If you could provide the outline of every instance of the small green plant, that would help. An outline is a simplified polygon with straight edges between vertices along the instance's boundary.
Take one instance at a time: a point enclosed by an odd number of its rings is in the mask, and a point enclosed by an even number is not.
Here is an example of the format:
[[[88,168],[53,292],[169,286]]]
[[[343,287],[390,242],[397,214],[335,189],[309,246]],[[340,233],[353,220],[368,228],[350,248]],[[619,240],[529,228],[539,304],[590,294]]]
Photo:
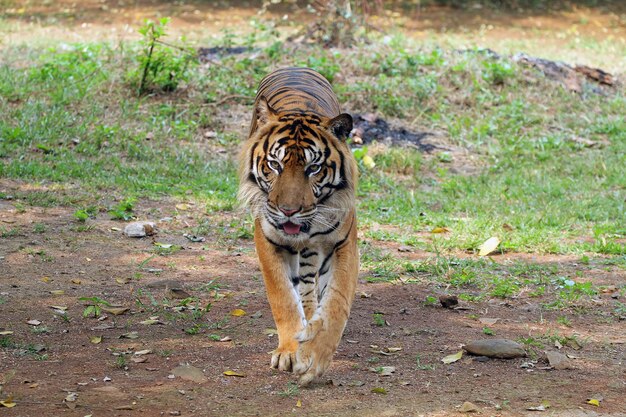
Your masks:
[[[299,388],[297,384],[297,383],[291,381],[287,383],[287,386],[284,391],[279,392],[278,394],[282,397],[291,397],[295,396],[299,394]]]
[[[126,198],[119,203],[110,210],[109,209],[109,213],[112,219],[117,220],[122,220],[126,221],[130,220],[134,218],[133,212],[135,200],[134,198]]]
[[[201,323],[195,323],[190,327],[184,328],[184,332],[189,335],[194,335],[199,334],[206,325]]]
[[[46,225],[42,223],[35,223],[33,227],[33,232],[36,233],[44,233],[46,230]]]
[[[49,333],[49,329],[45,326],[36,326],[31,328],[31,332],[35,334],[42,334]]]
[[[88,208],[80,209],[76,210],[73,215],[79,222],[86,222],[89,218],[93,218],[97,215],[98,211],[99,211],[97,207],[86,207]]]
[[[435,368],[435,366],[431,364],[424,364],[421,362],[421,358],[420,355],[417,355],[416,358],[416,369],[419,370],[434,370]]]
[[[191,48],[185,46],[181,47],[167,44],[162,40],[166,35],[166,29],[170,20],[167,16],[155,22],[151,20],[145,20],[144,25],[139,28],[139,32],[142,36],[142,52],[138,57],[139,66],[138,70],[130,74],[130,82],[137,87],[138,93],[142,95],[153,90],[159,90],[169,92],[176,90],[180,82],[188,80],[189,76],[189,66],[195,59],[195,51]]]
[[[386,324],[386,322],[382,313],[374,313],[373,315],[373,319],[374,325],[381,327],[385,326]]]
[[[482,332],[486,335],[491,336],[495,335],[495,331],[492,329],[488,327],[483,327]]]
[[[507,277],[501,278],[497,277],[492,280],[493,288],[491,291],[491,295],[495,297],[503,298],[507,298],[512,296],[518,293],[520,289],[518,283],[514,281],[511,277]]]
[[[91,316],[95,318],[100,316],[102,311],[102,307],[110,307],[111,305],[109,302],[96,296],[92,297],[82,297],[78,300],[85,302],[86,306],[83,311],[82,315],[86,318]]]
[[[564,316],[560,316],[557,318],[557,322],[567,327],[571,327],[572,325],[571,321],[568,317]]]
[[[223,338],[219,335],[215,334],[211,334],[207,336],[209,337],[208,338],[213,341],[219,341]]]
[[[127,367],[127,362],[126,357],[124,354],[120,354],[120,355],[116,357],[115,363],[115,367],[122,369],[126,369]]]
[[[424,305],[427,306],[436,306],[438,302],[438,298],[434,296],[428,296],[425,298]]]
[[[534,347],[542,349],[545,346],[540,341],[535,338],[531,336],[529,336],[529,337],[517,339],[517,343],[518,342],[525,345],[529,347]]]
[[[514,70],[510,63],[497,60],[487,60],[483,62],[483,67],[482,78],[486,81],[490,83],[495,85],[499,85],[504,84],[507,79],[513,76]]]

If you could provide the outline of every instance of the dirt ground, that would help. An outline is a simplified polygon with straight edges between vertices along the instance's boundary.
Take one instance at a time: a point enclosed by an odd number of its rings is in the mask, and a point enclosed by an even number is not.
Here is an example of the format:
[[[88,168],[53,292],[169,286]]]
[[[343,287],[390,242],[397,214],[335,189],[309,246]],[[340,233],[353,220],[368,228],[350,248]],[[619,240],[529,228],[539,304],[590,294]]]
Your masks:
[[[125,223],[111,220],[105,212],[83,225],[73,217],[74,209],[32,207],[11,199],[0,200],[0,391],[0,400],[15,407],[0,407],[0,416],[253,416],[290,415],[335,416],[455,416],[464,402],[474,403],[480,416],[626,416],[626,322],[611,319],[612,294],[608,292],[587,303],[585,313],[577,313],[575,308],[551,312],[539,307],[547,299],[524,294],[512,299],[488,299],[457,310],[425,305],[426,296],[455,290],[435,287],[426,280],[409,284],[367,283],[370,271],[362,270],[351,318],[328,374],[310,388],[295,388],[293,375],[269,369],[269,353],[277,343],[252,240],[237,237],[239,220],[233,213],[207,215],[203,206],[181,206],[172,201],[138,201],[135,211],[138,219],[158,222],[156,236],[132,240],[121,233]],[[9,2],[4,14],[12,25],[0,45],[31,39],[75,41],[136,38],[136,28],[144,17],[173,16],[172,26],[191,34],[218,33],[225,26],[243,26],[255,13],[253,8],[230,9],[208,6],[209,2],[189,2],[181,6],[157,1],[129,2],[88,1],[80,2]],[[618,14],[573,9],[562,15],[532,16],[523,14],[508,28],[503,17],[493,17],[496,29],[485,31],[495,38],[532,33],[541,36],[540,28],[552,25],[572,26],[584,16],[590,23],[577,29],[623,41],[626,32]],[[501,339],[539,338],[545,346],[530,346],[528,358],[485,360],[465,354],[459,361],[445,366],[440,359],[454,353],[471,340],[486,338],[480,318],[498,318],[491,327]],[[405,26],[416,36],[445,27],[473,30],[487,11],[471,10],[453,18],[437,8],[426,18],[406,19]],[[510,253],[492,258],[503,265],[516,260],[545,265],[556,265],[569,276],[580,270],[580,257]],[[599,265],[585,268],[583,278],[597,286],[622,286],[626,279],[626,270]],[[82,316],[87,304],[79,297],[97,297],[129,309],[120,315],[104,312],[101,319]],[[400,252],[398,244],[368,240],[369,245],[405,259],[425,259],[434,255],[418,251]],[[550,370],[544,351],[559,351],[570,356],[572,369]],[[25,190],[26,184],[0,178],[0,192],[10,195]],[[583,346],[555,346],[546,335],[575,336]],[[197,298],[199,306],[211,305],[206,313],[180,307],[186,294]],[[193,242],[184,236],[206,220],[205,242]],[[195,382],[175,374],[182,363],[201,371]],[[181,246],[162,255],[155,255],[155,242]],[[384,377],[371,369],[393,366],[396,372]],[[569,327],[556,319],[565,314],[573,320]],[[589,398],[600,398],[599,407],[586,403]],[[382,314],[383,326],[373,320],[376,313]],[[527,410],[544,404],[545,412]],[[244,376],[225,376],[227,370]],[[242,316],[231,315],[237,309],[244,311]],[[389,355],[388,348],[402,348]],[[605,62],[618,62],[608,55]]]
[[[564,312],[540,310],[541,299],[526,297],[473,303],[470,310],[453,310],[424,305],[424,299],[433,292],[427,283],[396,285],[365,282],[369,272],[363,270],[352,315],[333,363],[327,374],[311,388],[295,389],[292,375],[270,369],[268,352],[276,346],[274,328],[251,239],[228,239],[238,231],[228,225],[230,218],[211,218],[206,242],[192,242],[184,237],[203,217],[202,208],[165,202],[138,202],[138,217],[158,221],[159,233],[154,237],[131,239],[122,235],[123,223],[102,214],[87,223],[89,229],[80,232],[72,210],[61,208],[25,208],[11,200],[0,201],[0,225],[18,232],[1,240],[0,331],[10,331],[13,345],[0,350],[0,398],[10,397],[17,405],[1,414],[15,416],[247,415],[438,416],[459,415],[458,407],[468,400],[477,406],[481,415],[510,416],[538,414],[526,408],[550,403],[547,414],[569,416],[625,416],[624,400],[626,392],[626,326],[599,314],[577,314],[570,328],[557,323],[556,317]],[[573,369],[549,370],[542,351],[557,351],[549,342],[544,348],[534,348],[529,358],[483,361],[467,355],[457,362],[445,366],[440,359],[459,351],[462,344],[485,337],[477,317],[499,318],[493,328],[499,337],[512,339],[549,334],[576,335],[583,345],[580,351],[565,345],[560,351],[571,356]],[[86,304],[78,298],[95,296],[130,310],[120,315],[103,312],[104,320],[82,316]],[[557,263],[561,269],[577,269],[576,257],[506,254],[493,259],[502,264],[514,259],[537,263]],[[198,298],[201,306],[212,304],[208,312],[194,321],[187,310],[176,314],[173,308],[181,303],[176,288]],[[623,269],[590,269],[586,277],[598,285],[621,285],[626,277]],[[202,370],[201,381],[195,382],[173,375],[174,368],[185,363]],[[394,243],[368,242],[396,255],[415,260],[429,256],[421,252],[400,252]],[[154,258],[154,242],[180,245],[183,250]],[[370,369],[387,365],[397,368],[391,376],[381,376]],[[19,183],[1,181],[0,191],[9,194],[18,190]],[[382,313],[387,325],[379,326],[373,320],[374,313]],[[586,404],[587,398],[602,397],[600,407]],[[602,294],[596,303],[608,306],[611,294]],[[67,307],[66,320],[50,306]],[[380,354],[386,348],[402,348],[392,355]],[[183,331],[200,323],[198,335]],[[150,325],[140,323],[155,316],[160,323]],[[230,314],[238,308],[246,312],[241,318]],[[225,371],[234,371],[245,376],[224,376]],[[121,337],[137,331],[135,340]],[[45,231],[33,232],[40,223],[45,225]],[[71,393],[78,393],[73,402],[66,399]],[[382,387],[386,394],[371,391]],[[27,324],[31,320],[42,322],[38,325]],[[102,337],[98,344],[92,337]]]

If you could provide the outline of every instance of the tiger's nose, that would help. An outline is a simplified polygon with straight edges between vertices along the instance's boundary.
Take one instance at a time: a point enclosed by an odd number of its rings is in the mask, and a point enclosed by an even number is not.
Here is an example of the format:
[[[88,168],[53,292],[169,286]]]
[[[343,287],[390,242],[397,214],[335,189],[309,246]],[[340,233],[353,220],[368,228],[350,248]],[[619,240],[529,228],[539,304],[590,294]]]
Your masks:
[[[290,216],[298,212],[301,208],[294,209],[282,207],[279,207],[279,210],[284,214],[287,216]]]

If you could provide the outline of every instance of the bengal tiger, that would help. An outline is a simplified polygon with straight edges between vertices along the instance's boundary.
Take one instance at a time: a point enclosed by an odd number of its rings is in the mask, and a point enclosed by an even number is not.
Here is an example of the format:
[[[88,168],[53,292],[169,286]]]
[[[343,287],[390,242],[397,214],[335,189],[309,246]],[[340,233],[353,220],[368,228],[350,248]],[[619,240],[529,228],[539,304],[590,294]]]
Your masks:
[[[357,242],[357,223],[355,207],[355,189],[357,182],[357,165],[346,141],[352,128],[352,119],[349,114],[341,113],[338,101],[329,83],[322,75],[309,68],[283,68],[270,73],[260,83],[256,97],[248,139],[241,150],[239,172],[240,178],[239,199],[249,206],[255,220],[254,240],[272,313],[278,331],[278,346],[271,354],[271,367],[299,375],[299,384],[304,386],[323,374],[330,364],[347,322],[355,292],[359,265]]]

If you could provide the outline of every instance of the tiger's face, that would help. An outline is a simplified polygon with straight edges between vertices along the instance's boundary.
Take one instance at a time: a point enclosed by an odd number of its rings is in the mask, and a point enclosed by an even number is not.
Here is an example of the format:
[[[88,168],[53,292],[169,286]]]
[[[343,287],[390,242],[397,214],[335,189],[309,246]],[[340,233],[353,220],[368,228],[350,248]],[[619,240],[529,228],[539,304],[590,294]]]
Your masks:
[[[352,128],[352,118],[346,113],[331,119],[308,113],[292,113],[280,114],[273,111],[262,97],[256,107],[257,127],[250,139],[251,145],[242,159],[242,198],[250,204],[254,215],[262,220],[264,231],[283,240],[301,240],[324,234],[331,234],[339,225],[337,220],[344,217],[342,200],[354,194],[355,169],[351,163],[352,158],[346,158],[346,151],[350,152],[345,140]]]

